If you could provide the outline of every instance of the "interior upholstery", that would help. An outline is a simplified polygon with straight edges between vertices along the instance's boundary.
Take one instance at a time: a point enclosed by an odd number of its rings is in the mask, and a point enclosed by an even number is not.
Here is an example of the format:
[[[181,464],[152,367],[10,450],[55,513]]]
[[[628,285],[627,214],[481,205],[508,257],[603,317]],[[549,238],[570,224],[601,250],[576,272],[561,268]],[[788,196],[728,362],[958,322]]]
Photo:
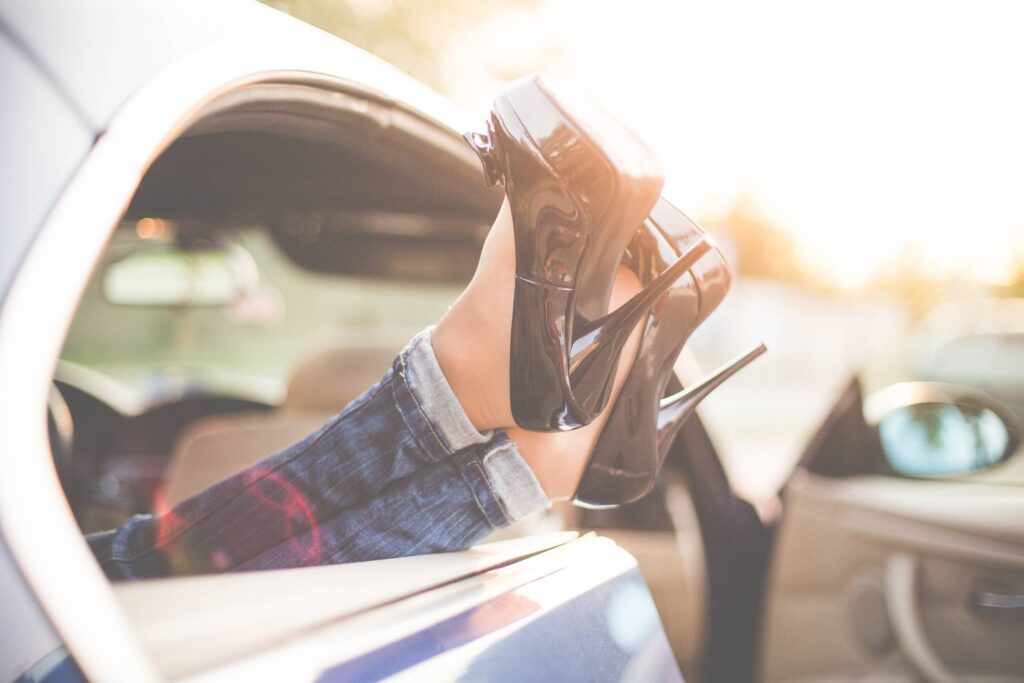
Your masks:
[[[162,502],[172,506],[273,453],[286,447],[316,430],[333,415],[381,378],[404,343],[394,338],[380,338],[339,345],[312,354],[298,364],[289,383],[285,401],[280,409],[272,412],[248,412],[206,417],[195,421],[182,432],[173,449],[165,474]]]
[[[1019,681],[1024,667],[1024,622],[979,613],[971,607],[974,593],[990,585],[993,592],[1017,595],[1024,591],[1024,500],[1011,488],[990,484],[899,479],[885,476],[830,479],[800,472],[786,489],[786,510],[774,553],[772,581],[763,624],[762,679],[768,681],[849,680],[868,681]],[[899,634],[899,623],[909,623],[934,654],[939,673],[922,677],[913,656],[920,657],[910,640]],[[893,570],[909,559],[911,585],[902,589]],[[910,607],[893,600],[902,593]]]
[[[286,411],[333,413],[337,411],[379,380],[407,340],[392,338],[375,338],[336,346],[309,355],[298,364],[293,372],[282,409]]]

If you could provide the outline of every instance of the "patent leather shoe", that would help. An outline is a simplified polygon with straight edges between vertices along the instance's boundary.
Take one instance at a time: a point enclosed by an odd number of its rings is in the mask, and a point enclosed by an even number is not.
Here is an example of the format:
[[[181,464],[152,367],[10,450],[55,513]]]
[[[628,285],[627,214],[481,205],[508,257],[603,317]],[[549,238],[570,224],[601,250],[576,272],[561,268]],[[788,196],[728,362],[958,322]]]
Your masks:
[[[556,95],[535,76],[508,85],[495,100],[485,131],[464,136],[482,161],[487,182],[504,184],[513,220],[516,262],[510,360],[511,410],[517,425],[535,431],[571,430],[588,424],[606,407],[619,356],[632,330],[676,277],[655,280],[632,301],[609,315],[608,306],[614,279],[627,244],[657,202],[663,183],[660,165],[647,147],[635,136],[607,116]],[[679,273],[689,268],[710,247],[695,242],[677,267]]]
[[[610,507],[636,501],[652,489],[658,472],[679,429],[704,397],[739,369],[765,351],[763,344],[736,359],[704,380],[671,397],[663,398],[676,359],[691,334],[720,303],[729,289],[731,277],[726,261],[715,247],[690,270],[675,280],[648,311],[639,350],[588,463],[574,498],[576,505],[593,508]],[[624,261],[645,283],[659,279],[695,244],[710,242],[701,229],[663,198],[628,246]]]

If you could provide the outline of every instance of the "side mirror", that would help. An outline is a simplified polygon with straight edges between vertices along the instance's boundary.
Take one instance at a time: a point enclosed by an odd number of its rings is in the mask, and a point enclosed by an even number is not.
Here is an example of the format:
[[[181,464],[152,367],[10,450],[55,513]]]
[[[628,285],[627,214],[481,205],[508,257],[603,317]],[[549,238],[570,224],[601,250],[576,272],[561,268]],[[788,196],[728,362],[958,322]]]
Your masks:
[[[995,399],[982,392],[950,384],[930,382],[910,382],[895,385],[874,394],[865,401],[865,414],[869,422],[876,426],[883,454],[893,470],[902,475],[917,477],[932,477],[964,475],[994,466],[1009,457],[1021,442],[1021,427],[1010,412]]]
[[[109,302],[117,305],[162,307],[200,306],[205,307],[230,306],[258,286],[259,276],[251,256],[242,247],[186,249],[175,246],[155,245],[133,249],[108,265],[102,275],[102,293]]]

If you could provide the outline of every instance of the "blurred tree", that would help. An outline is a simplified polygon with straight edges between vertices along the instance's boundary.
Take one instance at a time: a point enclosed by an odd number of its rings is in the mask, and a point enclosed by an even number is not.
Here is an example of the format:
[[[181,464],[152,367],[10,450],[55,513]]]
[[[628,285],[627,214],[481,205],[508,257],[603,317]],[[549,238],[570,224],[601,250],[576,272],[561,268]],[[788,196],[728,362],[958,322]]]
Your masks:
[[[741,196],[724,216],[711,222],[715,232],[726,236],[735,249],[735,266],[740,274],[783,280],[805,284],[818,284],[801,262],[798,249],[792,234],[774,224],[761,213],[750,198]]]
[[[1016,273],[1013,281],[1004,288],[1003,295],[1010,297],[1024,297],[1024,257],[1021,257],[1016,264]]]
[[[443,57],[461,36],[467,36],[485,21],[510,8],[533,8],[539,0],[493,0],[486,2],[471,0],[440,0],[433,2],[418,0],[261,0],[266,4],[329,32],[380,57],[417,79],[443,92],[448,90],[443,67]],[[535,69],[527,65],[512,65],[507,74],[495,74],[498,79],[508,80]]]

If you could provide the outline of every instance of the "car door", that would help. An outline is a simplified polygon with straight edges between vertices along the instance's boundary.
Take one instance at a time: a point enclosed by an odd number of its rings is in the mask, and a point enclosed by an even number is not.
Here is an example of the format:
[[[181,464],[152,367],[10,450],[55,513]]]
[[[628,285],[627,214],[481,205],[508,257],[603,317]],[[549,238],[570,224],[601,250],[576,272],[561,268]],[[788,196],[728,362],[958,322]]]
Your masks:
[[[845,391],[783,491],[783,509],[768,580],[761,636],[760,674],[767,681],[831,680],[896,681],[1024,680],[1024,516],[1024,450],[1011,448],[999,464],[974,474],[910,477],[879,465],[879,431],[865,417],[860,385],[854,381]]]

